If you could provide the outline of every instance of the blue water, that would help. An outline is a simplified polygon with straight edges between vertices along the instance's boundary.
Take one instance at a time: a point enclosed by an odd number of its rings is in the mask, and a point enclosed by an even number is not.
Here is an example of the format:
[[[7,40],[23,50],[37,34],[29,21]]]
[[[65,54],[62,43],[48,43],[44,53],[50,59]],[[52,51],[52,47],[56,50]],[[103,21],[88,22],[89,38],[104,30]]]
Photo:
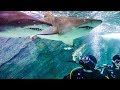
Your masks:
[[[65,45],[61,42],[52,41],[39,39],[36,40],[31,42],[26,38],[22,38],[18,39],[16,38],[8,39],[2,38],[0,42],[1,42],[0,47],[1,45],[0,52],[0,64],[6,62],[4,65],[0,66],[0,78],[18,78],[27,79],[31,78],[34,79],[39,78],[48,79],[57,79],[62,78],[67,74],[75,67],[78,65],[70,63],[66,61],[72,58],[76,60],[75,57],[77,57],[91,54],[95,56],[98,61],[97,66],[100,66],[104,64],[111,64],[112,57],[116,54],[120,54],[120,25],[120,11],[53,11],[54,15],[57,16],[66,16],[82,18],[86,18],[99,19],[103,21],[102,24],[92,30],[88,35],[81,38],[79,38],[75,40],[74,41],[76,48],[75,50],[67,50]],[[45,11],[21,11],[23,12],[34,17],[39,19],[43,18],[43,12]],[[73,52],[73,56],[71,55]]]
[[[103,21],[103,23],[90,32],[90,34],[88,36],[84,37],[83,42],[80,46],[75,52],[74,53],[79,56],[79,55],[83,56],[84,55],[90,54],[94,55],[97,59],[98,60],[98,64],[97,64],[98,66],[104,64],[111,64],[111,60],[114,55],[116,54],[120,54],[120,44],[119,46],[120,40],[120,11],[54,11],[54,15],[59,16],[67,16],[83,18],[90,18],[99,19]],[[42,12],[32,12],[33,11],[29,12],[29,15],[35,16],[36,16],[40,15],[38,16],[42,17]],[[81,46],[82,44],[86,46],[82,47]],[[78,50],[80,48],[82,49]],[[78,54],[75,53],[77,52]],[[34,13],[34,15],[32,14]]]

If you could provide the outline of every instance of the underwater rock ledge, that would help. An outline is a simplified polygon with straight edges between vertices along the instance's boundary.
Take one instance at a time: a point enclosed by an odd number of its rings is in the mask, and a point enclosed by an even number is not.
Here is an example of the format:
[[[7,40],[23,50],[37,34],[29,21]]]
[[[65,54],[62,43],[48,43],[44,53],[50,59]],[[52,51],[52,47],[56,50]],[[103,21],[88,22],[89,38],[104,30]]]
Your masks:
[[[69,50],[65,50],[64,48],[67,47],[69,47],[62,42],[60,41],[49,40],[45,39],[37,38],[35,40],[31,40],[31,39],[27,37],[25,38],[6,38],[0,37],[0,78],[3,79],[62,79],[64,76],[65,75],[69,73],[71,69],[75,67],[75,64],[73,64],[66,61],[73,59],[72,58],[72,54],[74,50],[73,49]]]

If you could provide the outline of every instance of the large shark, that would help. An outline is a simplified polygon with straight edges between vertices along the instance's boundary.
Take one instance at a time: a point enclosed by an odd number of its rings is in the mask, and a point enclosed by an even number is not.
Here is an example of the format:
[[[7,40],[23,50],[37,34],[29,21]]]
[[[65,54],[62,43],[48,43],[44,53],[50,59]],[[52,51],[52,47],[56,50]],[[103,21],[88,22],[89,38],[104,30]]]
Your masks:
[[[73,47],[73,40],[80,37],[87,35],[91,30],[103,22],[100,20],[94,19],[90,19],[78,18],[72,17],[58,16],[54,16],[52,12],[50,11],[46,11],[48,12],[44,13],[44,16],[43,21],[47,22],[53,25],[51,26],[53,27],[49,27],[49,28],[44,30],[39,33],[40,34],[34,35],[37,37],[49,39],[54,40],[61,41],[68,45],[72,45]]]
[[[0,11],[0,37],[7,37],[9,38],[14,37],[12,38],[21,37],[27,37],[32,35],[35,34],[39,33],[42,29],[45,29],[45,27],[53,26],[51,24],[44,21],[42,21],[39,19],[37,19],[31,16],[19,11]],[[33,29],[35,30],[32,30]]]
[[[73,47],[73,43],[74,39],[87,35],[91,30],[103,22],[101,20],[93,19],[86,19],[71,17],[57,17],[51,16],[47,17],[46,16],[44,20],[39,20],[19,11],[0,11],[0,26],[15,26],[17,27],[24,26],[25,28],[19,28],[7,29],[9,30],[2,32],[0,29],[0,36],[13,37],[21,37],[25,36],[25,37],[33,35],[34,36],[35,34],[35,37],[43,38],[51,40],[54,40],[61,41],[68,45],[72,45]],[[42,26],[40,26],[41,24],[45,24],[48,25],[47,28],[42,27],[44,28],[42,30],[38,31],[32,30],[34,31],[29,30],[32,28],[28,28],[26,29],[26,26],[33,25],[31,26],[35,28],[39,28]],[[33,26],[34,24],[38,25],[39,26]]]
[[[37,38],[36,37],[48,39],[53,40],[61,41],[68,45],[73,46],[73,43],[74,39],[84,36],[88,34],[89,34],[90,31],[94,28],[101,24],[102,22],[101,20],[93,19],[82,19],[70,18],[73,19],[73,20],[74,21],[63,25],[66,26],[68,25],[70,27],[64,27],[62,28],[62,32],[60,31],[61,32],[57,31],[57,32],[53,30],[54,27],[53,26],[46,29],[42,31],[38,34],[33,37]],[[77,20],[77,25],[76,26],[72,24],[76,23],[74,20]],[[69,25],[70,23],[71,25],[71,26]]]
[[[22,12],[18,11],[0,11],[0,37],[24,37],[31,36],[31,35],[39,33],[39,30],[41,30],[41,26],[43,30],[44,28],[43,26],[45,25],[46,27],[51,26],[52,26],[51,24],[41,20],[33,17]],[[32,28],[35,30],[31,30],[31,27],[36,27],[36,28]],[[40,29],[38,28],[37,27],[40,27]],[[37,28],[37,30],[35,29]],[[36,25],[38,26],[35,26]]]
[[[0,11],[0,26],[12,26],[19,27],[23,26],[21,27],[25,26],[37,24],[45,24],[52,25],[48,23],[35,18],[24,13],[19,11]]]

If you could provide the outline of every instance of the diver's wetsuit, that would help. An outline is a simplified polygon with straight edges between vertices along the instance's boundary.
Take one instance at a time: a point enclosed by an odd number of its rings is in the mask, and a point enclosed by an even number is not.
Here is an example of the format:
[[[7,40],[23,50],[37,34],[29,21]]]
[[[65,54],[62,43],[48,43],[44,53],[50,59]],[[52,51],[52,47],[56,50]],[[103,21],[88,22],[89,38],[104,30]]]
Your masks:
[[[120,79],[120,68],[118,69],[117,69],[113,67],[109,66],[110,67],[105,67],[104,71],[103,69],[103,74],[109,78],[110,79]]]
[[[108,79],[106,77],[101,74],[99,70],[94,70],[96,69],[90,70],[86,70],[82,68],[81,68],[71,71],[71,73],[63,78],[64,79]]]

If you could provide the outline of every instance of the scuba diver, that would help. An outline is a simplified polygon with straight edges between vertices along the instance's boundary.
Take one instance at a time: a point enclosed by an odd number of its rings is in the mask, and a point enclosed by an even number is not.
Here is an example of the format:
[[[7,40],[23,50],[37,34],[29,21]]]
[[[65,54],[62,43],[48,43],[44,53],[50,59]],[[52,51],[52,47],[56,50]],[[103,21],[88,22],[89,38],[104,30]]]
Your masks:
[[[107,79],[105,76],[101,74],[99,70],[95,69],[95,67],[97,63],[97,61],[95,57],[91,55],[86,56],[82,57],[79,61],[79,64],[83,67],[81,68],[79,67],[72,70],[69,75],[66,76],[62,79]]]
[[[112,62],[112,66],[108,65],[107,64],[103,70],[103,74],[109,79],[120,79],[120,55],[115,55],[114,57],[113,55]]]

